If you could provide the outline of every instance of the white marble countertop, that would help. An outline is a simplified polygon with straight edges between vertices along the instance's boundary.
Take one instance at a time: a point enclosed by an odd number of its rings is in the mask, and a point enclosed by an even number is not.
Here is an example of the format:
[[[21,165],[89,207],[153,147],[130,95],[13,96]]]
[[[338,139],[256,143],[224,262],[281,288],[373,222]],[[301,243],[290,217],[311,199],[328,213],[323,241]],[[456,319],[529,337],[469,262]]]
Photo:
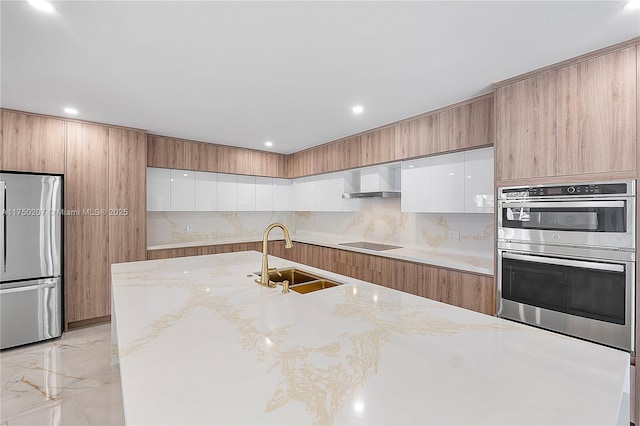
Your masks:
[[[281,294],[280,290],[258,286],[250,273],[259,269],[261,256],[255,251],[112,265],[113,315],[120,364],[125,415],[128,424],[324,424],[616,424],[629,360],[627,353],[477,313],[270,256],[270,267],[298,266],[340,281],[343,285],[307,294]]]
[[[354,237],[346,237],[342,238],[313,235],[293,235],[292,241],[327,247],[402,260],[455,269],[489,275],[493,275],[494,267],[494,258],[463,253],[447,252],[441,252],[415,247],[404,247],[397,249],[378,251],[345,246],[340,244],[355,241]],[[255,242],[256,238],[250,239],[237,238],[232,240],[209,243],[205,242],[192,242],[172,243],[149,246],[147,250],[172,249],[224,244]],[[280,240],[281,237],[271,237],[269,241]],[[374,243],[378,241],[369,241]]]

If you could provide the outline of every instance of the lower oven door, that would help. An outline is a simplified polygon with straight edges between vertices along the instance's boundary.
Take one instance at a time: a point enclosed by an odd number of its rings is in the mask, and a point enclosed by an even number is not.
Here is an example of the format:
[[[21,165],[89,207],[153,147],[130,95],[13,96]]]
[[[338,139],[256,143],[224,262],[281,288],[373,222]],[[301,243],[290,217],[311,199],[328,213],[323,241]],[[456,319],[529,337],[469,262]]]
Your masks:
[[[499,250],[498,269],[498,316],[514,320],[629,351],[634,352],[634,338],[635,262],[618,260],[595,260],[589,257],[571,257],[507,250]]]

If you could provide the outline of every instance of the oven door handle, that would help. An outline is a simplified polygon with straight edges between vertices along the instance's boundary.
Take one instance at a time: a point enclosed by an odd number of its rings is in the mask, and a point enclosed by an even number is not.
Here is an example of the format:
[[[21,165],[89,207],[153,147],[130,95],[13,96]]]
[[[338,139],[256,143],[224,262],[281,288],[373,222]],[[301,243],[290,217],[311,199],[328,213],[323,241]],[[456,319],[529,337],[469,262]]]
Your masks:
[[[626,201],[620,200],[618,201],[583,201],[579,202],[575,201],[559,202],[546,202],[542,201],[536,202],[511,202],[507,201],[502,203],[502,208],[578,208],[624,208]]]
[[[558,265],[562,266],[577,267],[588,269],[616,272],[624,272],[624,266],[620,264],[616,264],[587,261],[581,261],[569,259],[546,257],[525,255],[503,252],[502,257],[506,259],[518,260],[537,263]]]

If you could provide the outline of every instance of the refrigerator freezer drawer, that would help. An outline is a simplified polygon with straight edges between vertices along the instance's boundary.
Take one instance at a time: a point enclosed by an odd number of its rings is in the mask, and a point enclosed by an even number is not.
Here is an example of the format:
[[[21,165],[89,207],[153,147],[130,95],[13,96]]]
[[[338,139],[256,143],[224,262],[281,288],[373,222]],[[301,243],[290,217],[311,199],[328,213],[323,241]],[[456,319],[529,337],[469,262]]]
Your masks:
[[[25,344],[53,338],[60,336],[62,331],[62,278],[53,278],[7,283],[0,286],[0,349],[4,349]]]

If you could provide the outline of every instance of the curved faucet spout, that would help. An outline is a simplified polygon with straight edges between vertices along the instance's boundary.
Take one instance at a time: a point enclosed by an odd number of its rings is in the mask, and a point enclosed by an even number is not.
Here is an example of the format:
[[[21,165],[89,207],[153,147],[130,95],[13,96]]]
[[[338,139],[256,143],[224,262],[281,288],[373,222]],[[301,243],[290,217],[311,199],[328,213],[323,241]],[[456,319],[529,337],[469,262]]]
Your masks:
[[[270,287],[275,287],[275,284],[272,284],[269,279],[268,254],[268,235],[272,229],[278,227],[282,229],[284,235],[285,241],[285,248],[290,249],[292,246],[292,244],[288,230],[284,224],[278,223],[273,223],[268,225],[264,232],[263,237],[263,250],[262,259],[261,276],[260,280],[256,280],[259,284]]]

